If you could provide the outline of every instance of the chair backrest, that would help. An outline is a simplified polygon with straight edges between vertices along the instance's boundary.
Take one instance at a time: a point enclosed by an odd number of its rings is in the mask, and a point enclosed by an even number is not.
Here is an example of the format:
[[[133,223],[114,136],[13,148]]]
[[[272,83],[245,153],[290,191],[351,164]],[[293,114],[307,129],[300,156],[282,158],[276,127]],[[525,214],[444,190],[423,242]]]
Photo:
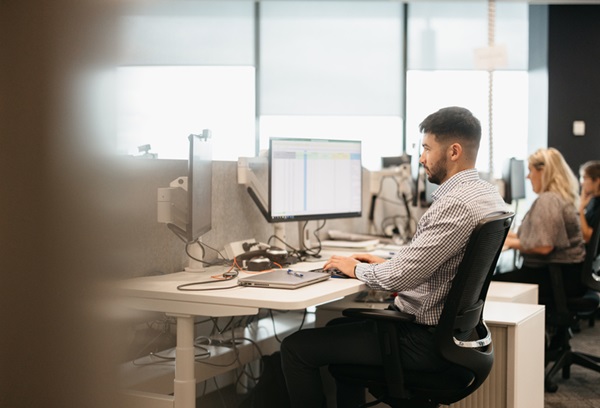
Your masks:
[[[564,273],[563,268],[565,264],[557,263],[549,263],[549,270],[551,295],[542,300],[546,307],[546,322],[563,330],[568,329],[576,322],[578,313],[593,312],[598,306],[598,296],[587,297],[585,292],[586,288],[599,292],[600,288],[600,221],[598,224],[593,226],[593,234],[586,246],[586,255],[579,276],[568,273]],[[576,296],[565,291],[565,287],[574,287],[574,283],[581,285],[581,294]]]
[[[593,230],[592,236],[586,247],[586,255],[582,270],[582,282],[589,288],[596,291],[600,291],[600,218],[598,223],[592,226]]]
[[[439,351],[445,359],[472,372],[475,378],[469,389],[464,391],[464,396],[468,395],[481,385],[490,372],[493,361],[493,350],[490,334],[482,318],[485,299],[493,273],[514,216],[511,212],[493,214],[485,218],[477,225],[470,238],[463,257],[456,274],[436,330],[435,339]]]

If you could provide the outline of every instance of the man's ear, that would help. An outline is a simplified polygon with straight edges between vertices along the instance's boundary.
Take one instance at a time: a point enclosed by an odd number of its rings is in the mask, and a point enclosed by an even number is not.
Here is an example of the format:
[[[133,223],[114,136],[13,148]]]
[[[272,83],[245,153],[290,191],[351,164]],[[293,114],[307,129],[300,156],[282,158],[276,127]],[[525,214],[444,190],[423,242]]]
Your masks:
[[[463,154],[463,147],[458,143],[454,143],[449,146],[448,151],[450,160],[455,161],[457,161]]]

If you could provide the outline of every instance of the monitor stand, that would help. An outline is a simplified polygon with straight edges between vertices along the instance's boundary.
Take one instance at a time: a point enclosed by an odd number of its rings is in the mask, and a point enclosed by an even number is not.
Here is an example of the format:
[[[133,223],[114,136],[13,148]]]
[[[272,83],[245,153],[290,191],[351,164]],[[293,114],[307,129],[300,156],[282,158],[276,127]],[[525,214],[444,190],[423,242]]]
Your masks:
[[[199,243],[194,243],[189,245],[188,250],[189,254],[195,258],[195,259],[188,256],[189,263],[184,269],[185,271],[190,272],[202,272],[206,270],[204,264],[196,260],[202,260],[203,254],[202,248],[201,248]],[[201,242],[199,238],[197,242]]]
[[[309,253],[311,246],[310,237],[312,234],[308,227],[308,221],[300,221],[298,225],[299,249],[303,256],[305,262],[315,262],[322,261],[323,257],[319,256],[315,256]]]
[[[273,225],[274,231],[274,235],[276,239],[277,242],[276,242],[275,246],[280,246],[284,248],[287,243],[286,239],[286,235],[285,224],[283,223],[274,223]]]

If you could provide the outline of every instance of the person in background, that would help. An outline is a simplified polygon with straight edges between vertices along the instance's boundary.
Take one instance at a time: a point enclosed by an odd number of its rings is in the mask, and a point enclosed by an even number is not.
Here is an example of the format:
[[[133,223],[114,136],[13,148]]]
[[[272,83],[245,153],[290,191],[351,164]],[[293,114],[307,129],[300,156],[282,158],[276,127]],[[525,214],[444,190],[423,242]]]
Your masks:
[[[568,294],[575,296],[582,294],[585,289],[580,282],[579,276],[585,255],[585,245],[582,234],[577,209],[579,190],[577,179],[559,151],[553,148],[539,149],[528,158],[529,179],[533,190],[538,196],[524,217],[517,233],[510,232],[505,242],[505,248],[518,250],[523,258],[522,268],[494,275],[492,280],[539,284],[540,304],[550,295],[549,263],[564,263],[563,269],[565,286]]]
[[[336,268],[349,277],[359,279],[372,288],[398,292],[392,308],[416,315],[415,322],[398,323],[399,341],[404,368],[435,371],[445,368],[447,364],[434,351],[432,328],[437,325],[454,276],[461,261],[471,234],[481,219],[492,213],[506,211],[507,207],[494,186],[480,179],[475,166],[481,135],[481,124],[468,109],[449,106],[429,115],[420,125],[423,149],[420,161],[426,171],[429,181],[440,185],[433,196],[433,203],[419,221],[416,232],[410,243],[402,247],[392,259],[387,260],[368,254],[355,254],[351,256],[332,256],[325,264],[324,269]],[[320,408],[326,406],[319,368],[331,364],[349,364],[382,365],[378,338],[374,332],[373,322],[358,319],[340,318],[332,321],[325,327],[301,330],[284,339],[281,346],[282,366],[292,408]],[[365,389],[353,385],[337,383],[337,404],[341,407],[359,406],[365,399]]]
[[[597,225],[600,220],[600,161],[589,161],[580,166],[580,173],[581,191],[579,207],[579,215],[583,237],[585,242],[589,242],[593,233],[593,227]]]

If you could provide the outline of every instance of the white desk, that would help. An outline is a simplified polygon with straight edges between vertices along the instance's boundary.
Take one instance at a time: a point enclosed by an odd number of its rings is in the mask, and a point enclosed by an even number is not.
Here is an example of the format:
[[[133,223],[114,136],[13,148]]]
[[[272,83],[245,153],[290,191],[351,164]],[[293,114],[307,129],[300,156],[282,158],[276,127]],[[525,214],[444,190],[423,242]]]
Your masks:
[[[194,352],[194,316],[238,316],[258,314],[260,308],[280,310],[293,310],[302,309],[342,298],[347,295],[358,292],[366,288],[363,283],[354,279],[334,279],[293,290],[246,287],[236,287],[227,289],[192,292],[178,290],[177,285],[204,280],[218,272],[214,270],[199,273],[183,272],[158,276],[136,278],[119,282],[116,288],[119,299],[125,306],[140,310],[164,312],[177,318],[177,338],[174,389],[174,396],[139,394],[130,402],[146,407],[157,407],[192,408],[196,406],[196,388]],[[207,285],[198,285],[198,288],[228,287],[235,285],[236,279]],[[300,270],[306,270],[320,266],[316,264],[298,265],[293,268]]]
[[[218,272],[213,270],[200,273],[184,272],[165,275],[130,279],[118,283],[117,290],[120,300],[124,305],[139,310],[163,312],[177,318],[177,336],[174,390],[174,396],[169,396],[146,393],[138,394],[129,406],[134,407],[136,403],[146,408],[154,407],[195,408],[196,400],[196,386],[194,352],[194,316],[238,316],[258,314],[260,308],[279,310],[298,310],[343,298],[343,297],[366,289],[364,284],[354,279],[333,279],[295,290],[237,287],[228,289],[191,292],[177,290],[178,285],[207,279]],[[537,285],[506,284],[499,282],[492,282],[488,299],[512,301],[537,302]],[[307,270],[320,266],[316,263],[294,265],[294,269]],[[236,284],[233,280],[210,284],[210,288],[219,286],[228,287]],[[198,288],[208,288],[208,285],[199,285]]]
[[[500,282],[492,281],[487,294],[486,301],[494,301],[516,303],[538,304],[538,284],[531,284],[507,282]]]

